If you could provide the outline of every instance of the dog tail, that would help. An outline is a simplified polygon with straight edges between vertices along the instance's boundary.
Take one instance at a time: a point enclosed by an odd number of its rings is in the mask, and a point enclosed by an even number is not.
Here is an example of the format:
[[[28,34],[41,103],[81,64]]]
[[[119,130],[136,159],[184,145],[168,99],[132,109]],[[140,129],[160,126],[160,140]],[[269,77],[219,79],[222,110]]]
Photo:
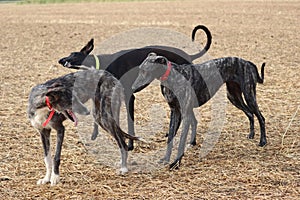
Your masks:
[[[261,75],[260,77],[257,71],[258,84],[259,83],[261,83],[261,85],[264,81],[264,71],[265,63],[263,63],[261,67]]]
[[[121,133],[124,137],[128,139],[141,141],[147,143],[147,141],[142,138],[137,136],[133,136],[125,132],[121,129],[119,125],[117,125],[117,124],[113,119],[113,126],[115,130],[116,133]]]
[[[195,39],[196,31],[200,29],[204,31],[207,37],[207,41],[205,46],[199,53],[192,55],[191,54],[191,59],[194,60],[201,57],[202,56],[208,51],[211,45],[212,40],[212,36],[211,33],[207,27],[203,25],[199,25],[195,27],[192,32],[192,41],[196,40]]]

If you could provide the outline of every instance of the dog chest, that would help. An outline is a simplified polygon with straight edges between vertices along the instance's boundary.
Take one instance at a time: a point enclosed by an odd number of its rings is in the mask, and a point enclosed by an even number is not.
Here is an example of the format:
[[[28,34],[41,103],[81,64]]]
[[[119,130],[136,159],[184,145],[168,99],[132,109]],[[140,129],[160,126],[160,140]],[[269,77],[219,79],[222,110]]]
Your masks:
[[[49,113],[49,109],[46,107],[38,109],[37,109],[34,114],[31,118],[30,120],[33,127],[37,128],[38,129],[43,128],[42,124],[46,121],[47,118]],[[44,128],[50,128],[48,123],[48,125]]]

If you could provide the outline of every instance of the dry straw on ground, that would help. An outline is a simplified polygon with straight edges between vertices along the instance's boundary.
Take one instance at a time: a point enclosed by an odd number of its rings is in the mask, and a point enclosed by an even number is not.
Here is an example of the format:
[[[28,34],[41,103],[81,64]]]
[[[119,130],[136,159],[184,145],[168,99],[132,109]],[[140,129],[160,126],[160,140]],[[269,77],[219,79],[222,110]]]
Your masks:
[[[239,1],[172,1],[166,2],[99,3],[44,5],[1,5],[0,67],[1,71],[0,108],[0,199],[222,199],[298,199],[300,191],[300,137],[299,132],[300,122],[299,45],[298,23],[300,5],[298,1],[253,2]],[[211,110],[208,104],[196,111],[199,122],[198,129],[198,145],[186,152],[180,170],[169,172],[165,166],[148,171],[131,171],[125,176],[120,176],[115,173],[115,168],[105,165],[85,148],[72,123],[66,121],[66,135],[64,143],[61,164],[61,183],[53,187],[49,185],[37,186],[36,181],[44,175],[43,155],[39,135],[30,125],[26,113],[28,95],[32,86],[71,71],[58,66],[57,60],[82,46],[92,37],[100,43],[114,35],[134,28],[147,26],[165,28],[190,35],[191,29],[198,24],[207,24],[213,35],[213,43],[209,53],[210,57],[237,56],[253,61],[259,66],[266,61],[265,83],[257,88],[258,102],[266,120],[268,144],[264,149],[257,146],[259,134],[258,128],[255,140],[245,139],[248,132],[248,121],[244,114],[228,103],[226,109],[226,122],[217,143],[209,154],[200,160],[199,155],[205,134],[209,128]],[[166,109],[166,115],[158,120],[163,124],[160,130],[152,129],[149,146],[142,144],[131,154],[147,152],[152,148],[164,147],[164,135],[167,130],[168,116],[167,107],[159,91],[159,85],[153,85],[137,95],[136,112],[136,122],[142,131],[150,131],[143,125],[152,122],[145,108],[155,103]],[[197,42],[206,39],[199,34]]]

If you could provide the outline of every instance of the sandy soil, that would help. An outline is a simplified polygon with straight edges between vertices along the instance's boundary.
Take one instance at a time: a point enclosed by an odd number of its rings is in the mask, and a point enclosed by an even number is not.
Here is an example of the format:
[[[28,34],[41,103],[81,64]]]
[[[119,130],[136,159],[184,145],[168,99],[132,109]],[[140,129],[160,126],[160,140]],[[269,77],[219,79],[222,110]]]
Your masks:
[[[1,85],[0,98],[0,199],[222,199],[298,199],[300,194],[300,84],[299,80],[300,44],[299,29],[300,1],[227,1],[191,1],[69,4],[37,5],[26,5],[0,4],[1,23],[0,52]],[[263,148],[257,146],[259,139],[258,123],[256,123],[256,136],[254,140],[245,139],[248,133],[248,118],[226,100],[225,124],[214,148],[200,161],[199,154],[203,148],[203,141],[208,130],[212,128],[211,121],[211,106],[206,105],[196,110],[198,122],[198,145],[187,151],[183,159],[180,170],[170,171],[165,167],[153,167],[149,170],[134,170],[134,166],[126,176],[117,175],[115,167],[104,164],[100,157],[110,159],[107,155],[97,155],[86,148],[81,138],[79,129],[73,127],[72,123],[66,122],[66,135],[63,147],[61,166],[61,183],[52,187],[48,184],[39,186],[35,182],[44,175],[43,151],[38,133],[31,127],[26,114],[28,95],[32,86],[72,71],[58,65],[57,60],[73,51],[78,50],[91,38],[100,43],[119,33],[141,27],[164,28],[190,36],[191,29],[198,24],[205,24],[213,34],[213,43],[209,53],[209,57],[237,56],[250,60],[260,66],[262,62],[266,62],[265,83],[257,87],[257,96],[261,111],[266,119],[268,145]],[[164,134],[167,130],[168,122],[168,109],[160,94],[158,85],[154,84],[143,91],[137,94],[136,113],[137,131],[150,141],[149,145],[156,149],[165,148]],[[137,155],[146,160],[149,150],[147,145],[140,144],[134,152],[130,153],[133,158]],[[156,103],[159,115],[151,116],[153,110],[145,109]],[[199,34],[197,41],[205,42],[205,37]],[[159,123],[159,130],[157,123],[151,124],[152,119]]]

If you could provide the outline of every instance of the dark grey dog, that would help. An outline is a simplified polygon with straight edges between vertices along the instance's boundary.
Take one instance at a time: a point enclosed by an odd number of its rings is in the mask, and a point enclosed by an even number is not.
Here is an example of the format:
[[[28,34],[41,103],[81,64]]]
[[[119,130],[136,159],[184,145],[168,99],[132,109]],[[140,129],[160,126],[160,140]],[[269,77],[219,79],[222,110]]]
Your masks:
[[[172,140],[176,133],[182,118],[183,122],[183,126],[176,160],[170,166],[170,168],[178,167],[184,152],[185,144],[189,127],[191,125],[193,129],[198,125],[193,112],[193,108],[198,107],[206,103],[219,89],[226,82],[227,90],[227,96],[231,103],[244,112],[250,120],[250,133],[248,138],[254,138],[254,119],[253,114],[255,114],[259,121],[261,134],[259,146],[263,146],[267,143],[265,131],[265,120],[258,108],[256,100],[256,83],[263,83],[264,75],[264,69],[265,63],[263,63],[261,70],[261,78],[259,75],[256,65],[240,58],[232,57],[228,57],[211,60],[197,65],[177,65],[168,61],[165,57],[156,55],[155,53],[151,53],[140,66],[140,71],[138,77],[132,86],[134,90],[150,83],[155,79],[160,79],[162,84],[174,93],[165,93],[165,97],[168,102],[177,97],[178,101],[177,110],[175,113],[175,126],[171,135],[169,135],[167,152],[163,160],[169,162],[172,149]],[[191,144],[195,143],[196,131],[192,130]],[[242,95],[243,95],[246,102],[245,104]]]
[[[83,104],[92,97],[94,104],[93,115],[96,123],[112,135],[115,139],[121,151],[121,167],[120,171],[122,174],[127,172],[127,163],[128,147],[125,142],[125,138],[133,140],[142,140],[141,138],[130,135],[122,131],[119,125],[119,116],[121,100],[124,96],[122,87],[119,81],[108,72],[101,70],[87,70],[69,74],[48,81],[43,84],[38,85],[33,88],[30,94],[29,99],[28,116],[34,128],[38,130],[40,134],[44,150],[46,170],[46,176],[42,179],[38,180],[37,184],[44,184],[49,182],[53,185],[57,184],[60,178],[59,173],[60,158],[65,129],[62,122],[68,118],[77,123],[77,119],[74,112],[85,115],[90,113]],[[51,129],[57,130],[57,139],[55,156],[53,161],[51,160],[50,141],[50,133]]]

